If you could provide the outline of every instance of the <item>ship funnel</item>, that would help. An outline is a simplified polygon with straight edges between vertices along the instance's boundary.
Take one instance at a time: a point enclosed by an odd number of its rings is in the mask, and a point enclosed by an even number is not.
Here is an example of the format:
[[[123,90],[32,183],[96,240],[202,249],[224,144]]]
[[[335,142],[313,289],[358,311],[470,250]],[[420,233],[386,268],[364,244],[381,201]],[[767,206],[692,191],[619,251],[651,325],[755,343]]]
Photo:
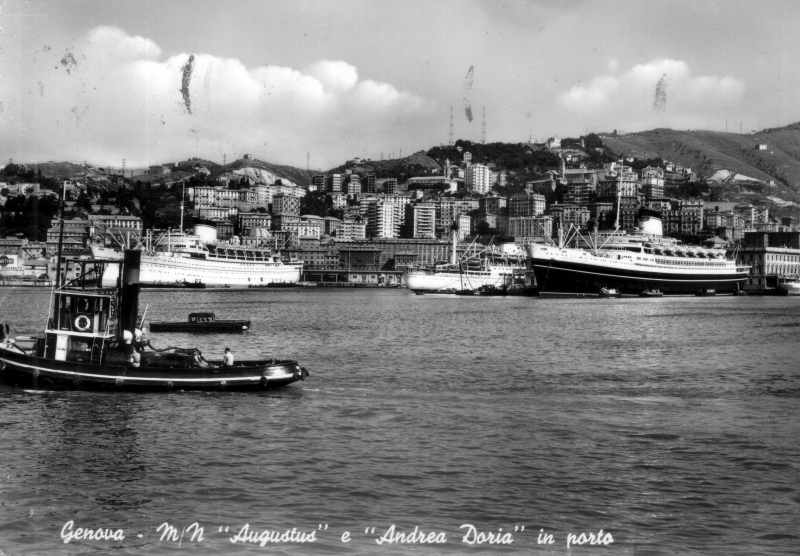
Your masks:
[[[137,326],[138,310],[139,283],[141,251],[137,250],[125,250],[124,254],[120,288],[121,286],[121,291],[119,317],[120,326],[118,332],[119,338],[122,342],[124,338],[124,332],[127,331],[132,334]]]
[[[210,221],[196,221],[193,227],[193,234],[199,237],[201,241],[207,244],[213,244],[217,242],[217,232],[215,224]]]
[[[641,230],[645,233],[655,235],[663,235],[663,228],[661,214],[655,211],[643,210],[639,215],[639,222]]]

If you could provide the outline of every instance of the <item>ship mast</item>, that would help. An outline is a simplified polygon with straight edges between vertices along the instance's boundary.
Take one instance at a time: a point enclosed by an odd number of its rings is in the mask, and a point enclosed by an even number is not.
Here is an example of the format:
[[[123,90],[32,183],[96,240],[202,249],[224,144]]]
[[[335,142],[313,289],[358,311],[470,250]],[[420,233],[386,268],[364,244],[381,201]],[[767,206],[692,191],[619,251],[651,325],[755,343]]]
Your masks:
[[[185,190],[185,180],[182,180],[182,194],[180,208],[180,228],[181,234],[184,230],[184,212]]]
[[[457,245],[458,239],[457,234],[458,228],[458,224],[454,221],[451,227],[451,238],[452,246],[451,261],[451,265],[455,266],[457,261]]]

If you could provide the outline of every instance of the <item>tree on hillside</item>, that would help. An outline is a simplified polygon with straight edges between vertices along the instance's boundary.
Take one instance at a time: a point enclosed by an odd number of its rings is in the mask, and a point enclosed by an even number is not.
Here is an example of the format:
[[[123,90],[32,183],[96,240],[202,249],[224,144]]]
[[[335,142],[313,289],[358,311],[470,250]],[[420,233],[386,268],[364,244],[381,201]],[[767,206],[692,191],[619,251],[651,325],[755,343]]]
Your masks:
[[[313,191],[315,192],[308,192],[305,196],[301,198],[300,209],[300,213],[304,215],[308,214],[323,217],[328,216],[329,206],[327,196],[325,192]]]

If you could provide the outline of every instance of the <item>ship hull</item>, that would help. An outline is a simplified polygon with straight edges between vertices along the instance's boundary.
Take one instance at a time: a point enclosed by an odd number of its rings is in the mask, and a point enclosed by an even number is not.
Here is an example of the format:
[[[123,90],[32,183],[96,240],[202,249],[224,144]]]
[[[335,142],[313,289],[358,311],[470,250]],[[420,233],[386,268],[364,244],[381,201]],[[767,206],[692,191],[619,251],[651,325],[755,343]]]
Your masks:
[[[154,255],[142,255],[139,282],[141,286],[169,284],[202,284],[208,287],[221,287],[225,286],[246,288],[252,286],[280,284],[292,285],[300,282],[302,263],[287,263],[268,261],[227,260],[222,258],[210,257],[206,259],[184,256],[179,253],[165,253]],[[107,265],[103,274],[102,287],[114,287],[120,272],[117,264],[112,263]]]
[[[148,324],[150,332],[200,332],[204,333],[217,332],[241,332],[249,330],[252,322],[248,320],[215,320],[210,322],[202,322],[198,323],[186,322],[175,322],[153,321]]]
[[[224,368],[220,366],[200,367],[133,367],[126,365],[106,365],[52,360],[21,353],[12,349],[0,348],[0,382],[14,386],[33,389],[57,390],[62,389],[142,391],[197,390],[263,390],[282,387],[305,378],[309,374],[294,361],[243,362],[232,368]]]
[[[403,279],[408,289],[416,293],[450,293],[465,290],[476,290],[484,286],[492,286],[499,288],[512,284],[512,271],[509,267],[507,274],[484,272],[477,273],[468,271],[461,274],[457,272],[408,271],[403,275]]]
[[[602,261],[592,262],[593,257],[586,257],[587,261],[567,260],[557,257],[536,256],[535,252],[530,257],[531,268],[538,284],[541,296],[573,296],[598,295],[603,288],[618,290],[622,295],[638,295],[649,290],[659,290],[665,295],[694,295],[699,293],[712,292],[719,294],[730,294],[743,288],[747,277],[747,272],[723,268],[717,271],[667,270],[637,267],[631,264],[616,264],[612,261]]]

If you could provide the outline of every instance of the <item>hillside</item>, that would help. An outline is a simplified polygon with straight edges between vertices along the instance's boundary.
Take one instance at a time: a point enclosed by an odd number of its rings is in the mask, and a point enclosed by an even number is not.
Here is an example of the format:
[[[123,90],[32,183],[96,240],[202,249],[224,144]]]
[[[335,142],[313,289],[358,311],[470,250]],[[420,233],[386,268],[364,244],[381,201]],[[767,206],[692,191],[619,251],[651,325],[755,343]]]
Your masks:
[[[686,166],[692,167],[699,177],[727,183],[734,181],[734,175],[739,173],[741,182],[746,177],[763,182],[775,181],[774,193],[796,193],[788,195],[797,201],[797,194],[800,190],[800,124],[793,124],[785,127],[766,130],[747,135],[696,130],[684,131],[660,129],[631,134],[622,137],[604,136],[603,140],[606,147],[621,155],[649,158],[659,157]],[[766,150],[758,150],[759,143],[767,145]]]
[[[377,160],[351,160],[340,166],[328,170],[325,174],[344,173],[347,169],[358,175],[373,174],[378,178],[404,178],[412,176],[441,173],[442,167],[433,159],[421,151],[402,158],[375,161]]]
[[[240,159],[223,166],[218,166],[212,169],[211,178],[214,179],[221,175],[227,175],[231,177],[246,177],[253,183],[274,183],[275,179],[287,180],[298,186],[305,186],[310,182],[314,172],[307,172],[291,166],[276,165],[255,159],[249,158],[247,159]]]

